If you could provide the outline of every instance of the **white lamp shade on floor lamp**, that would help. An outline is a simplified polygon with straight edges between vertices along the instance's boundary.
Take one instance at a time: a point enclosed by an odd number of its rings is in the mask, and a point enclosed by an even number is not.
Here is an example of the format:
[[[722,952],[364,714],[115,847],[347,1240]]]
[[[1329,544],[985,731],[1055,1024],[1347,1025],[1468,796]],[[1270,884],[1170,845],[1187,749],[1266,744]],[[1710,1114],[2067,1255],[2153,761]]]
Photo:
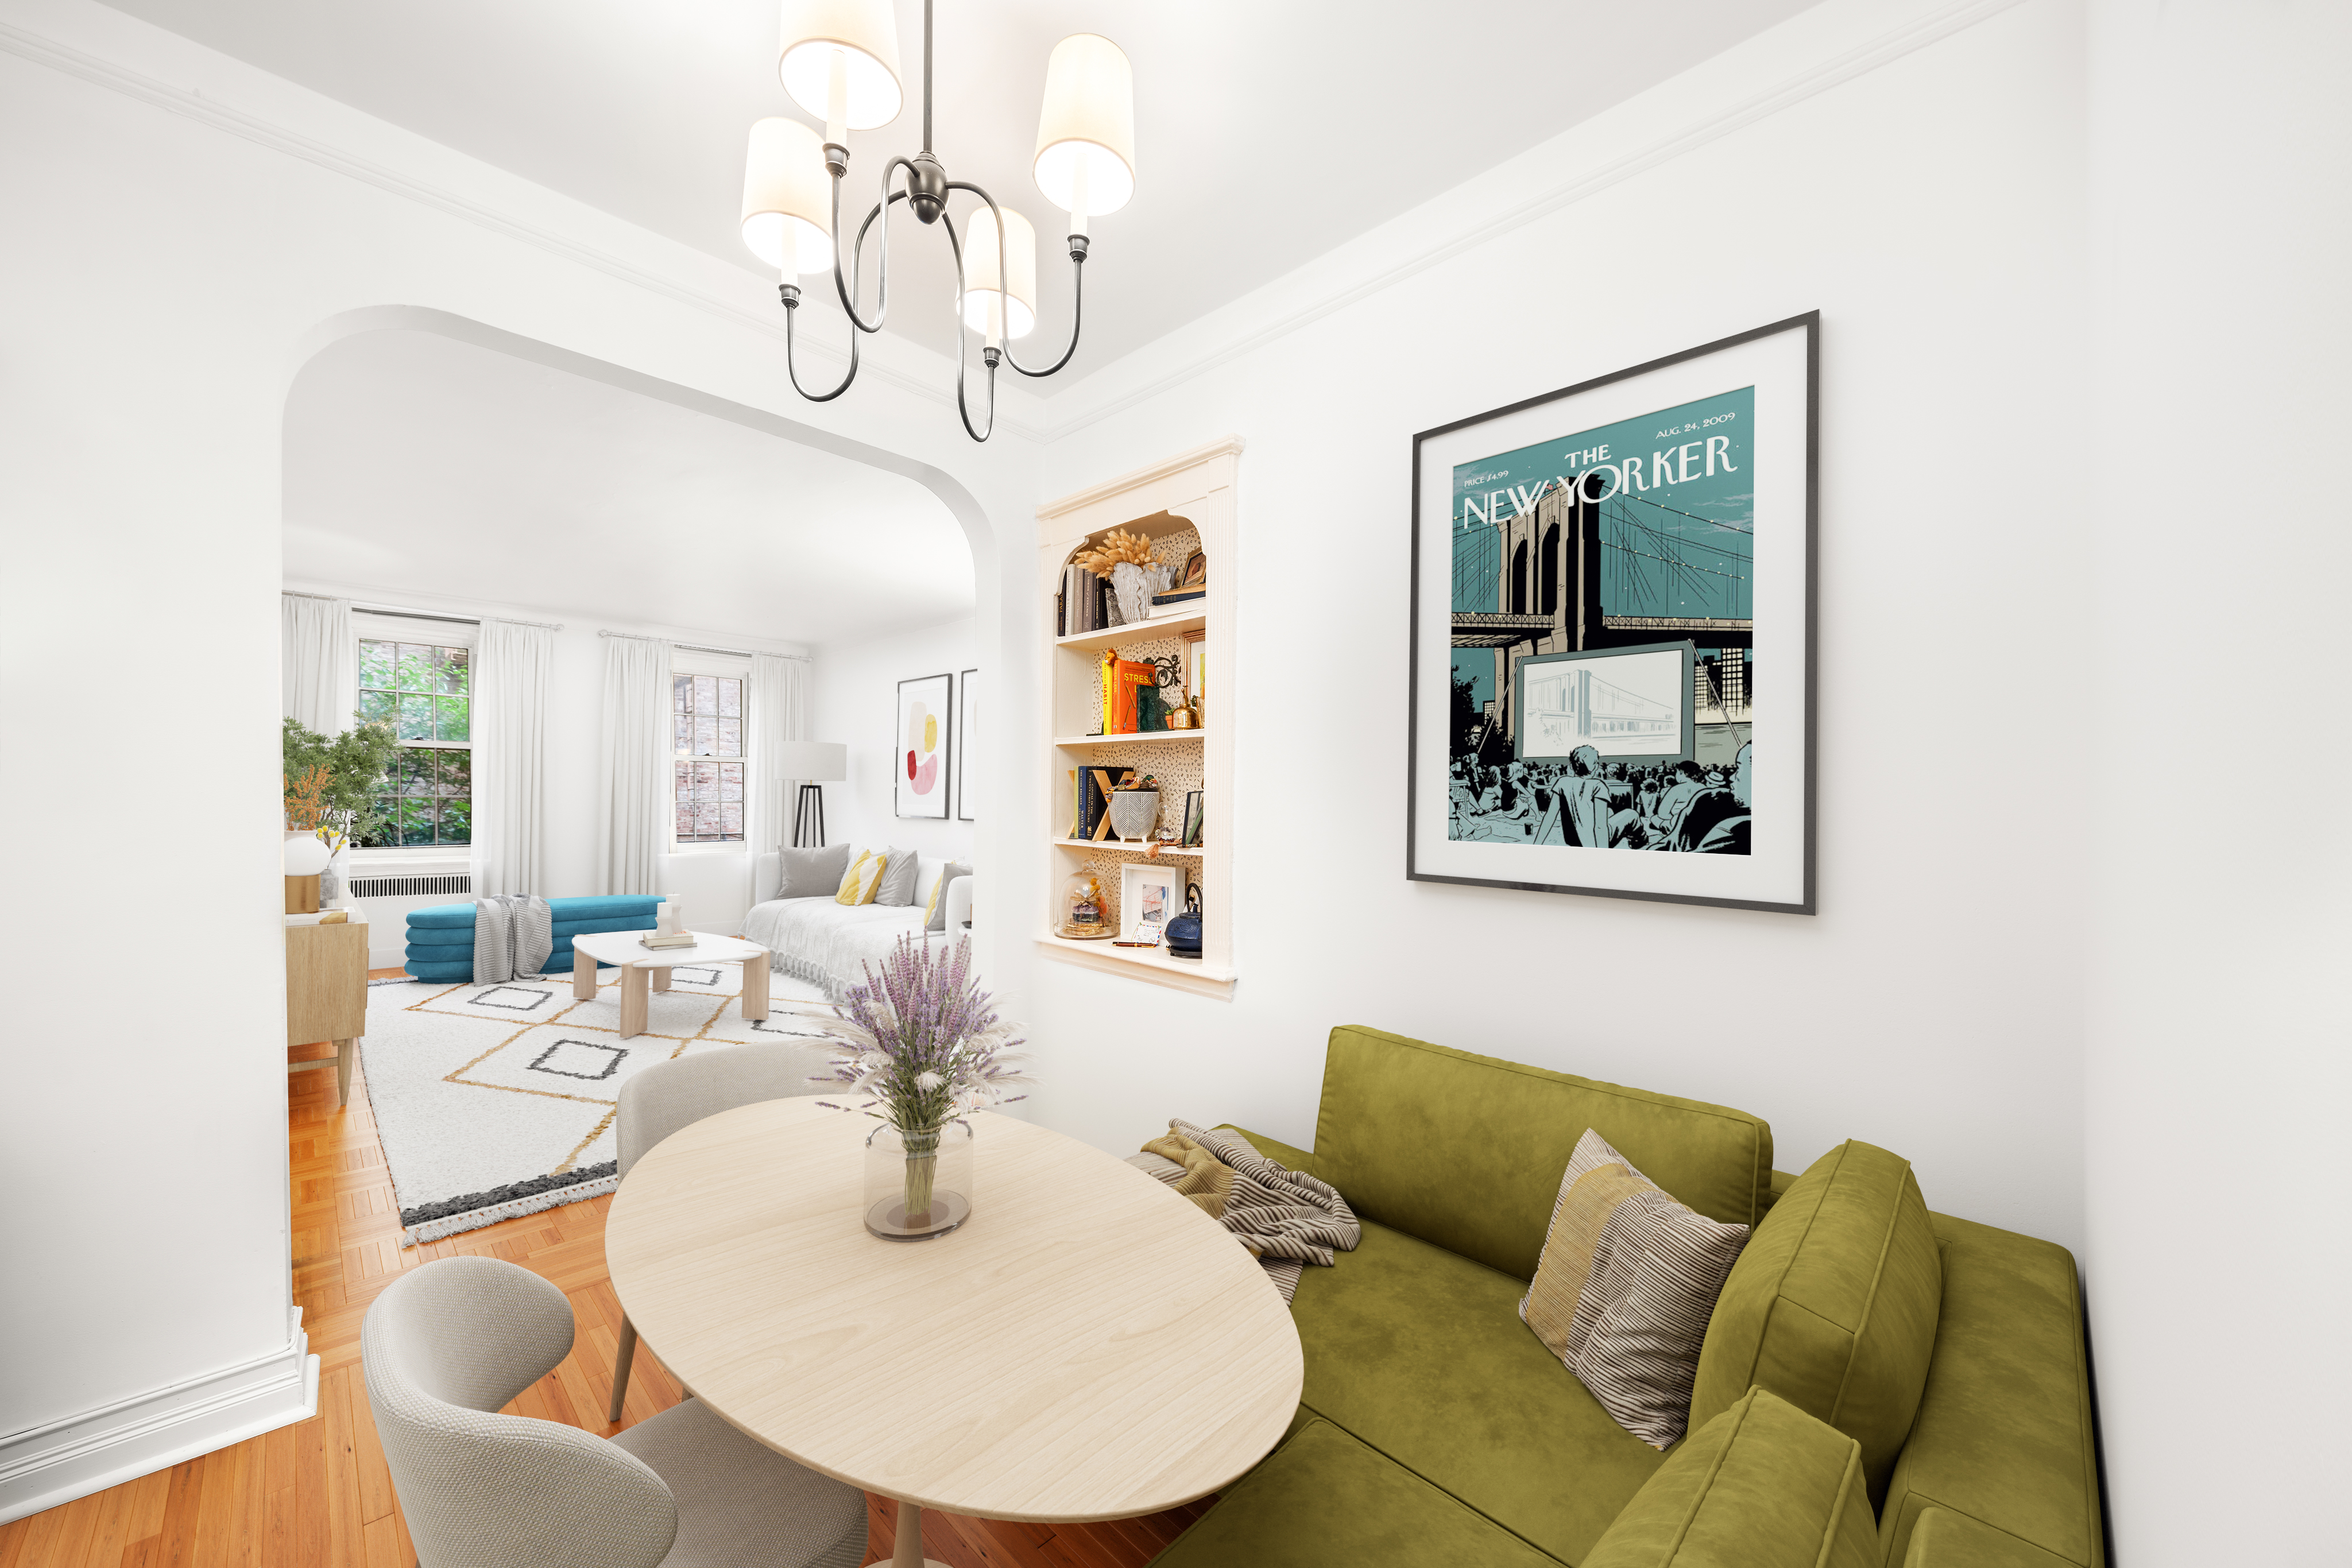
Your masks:
[[[841,781],[846,779],[846,743],[803,742],[783,742],[776,750],[777,765],[782,777],[814,781]]]

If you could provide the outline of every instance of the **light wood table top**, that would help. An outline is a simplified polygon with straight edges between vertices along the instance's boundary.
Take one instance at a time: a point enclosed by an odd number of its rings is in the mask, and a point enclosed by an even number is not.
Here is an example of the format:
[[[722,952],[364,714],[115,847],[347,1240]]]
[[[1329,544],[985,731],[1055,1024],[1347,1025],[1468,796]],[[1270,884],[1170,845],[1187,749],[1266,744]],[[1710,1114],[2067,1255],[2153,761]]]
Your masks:
[[[738,938],[697,931],[695,946],[648,949],[641,939],[653,933],[646,930],[582,934],[572,938],[574,952],[585,951],[602,963],[622,967],[663,968],[715,963],[741,962],[766,956],[768,949]]]
[[[618,1189],[605,1228],[609,1274],[631,1322],[666,1365],[713,1410],[751,1437],[820,1472],[902,1501],[987,1519],[1053,1522],[1124,1518],[1163,1510],[1219,1490],[1253,1467],[1282,1437],[1300,1397],[1304,1359],[1290,1312],[1257,1263],[1219,1223],[1149,1176],[1089,1145],[1000,1113],[975,1117],[974,1214],[940,1239],[899,1243],[871,1237],[861,1223],[866,1136],[877,1123],[798,1098],[740,1107],[684,1128],[642,1157]]]

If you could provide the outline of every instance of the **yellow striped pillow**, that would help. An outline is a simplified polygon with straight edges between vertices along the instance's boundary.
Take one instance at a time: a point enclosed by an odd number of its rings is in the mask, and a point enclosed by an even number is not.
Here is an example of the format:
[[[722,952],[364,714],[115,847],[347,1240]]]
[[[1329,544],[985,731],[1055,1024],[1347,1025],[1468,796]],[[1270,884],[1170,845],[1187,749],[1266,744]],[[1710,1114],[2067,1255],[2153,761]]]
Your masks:
[[[852,906],[870,904],[874,898],[888,857],[882,852],[866,852],[859,854],[848,867],[835,896],[836,904]]]

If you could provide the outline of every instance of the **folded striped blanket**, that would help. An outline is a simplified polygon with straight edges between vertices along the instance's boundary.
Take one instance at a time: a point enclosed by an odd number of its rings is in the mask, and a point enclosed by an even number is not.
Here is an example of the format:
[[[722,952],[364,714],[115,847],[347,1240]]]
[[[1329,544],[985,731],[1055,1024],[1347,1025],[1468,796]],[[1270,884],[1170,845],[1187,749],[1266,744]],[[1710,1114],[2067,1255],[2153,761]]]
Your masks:
[[[1303,1265],[1332,1266],[1335,1249],[1350,1251],[1360,1242],[1360,1226],[1344,1198],[1326,1183],[1269,1159],[1231,1130],[1205,1130],[1180,1120],[1171,1120],[1169,1134],[1148,1143],[1129,1162],[1169,1186],[1224,1225],[1260,1262],[1286,1302],[1293,1301]]]
[[[551,915],[547,900],[534,895],[490,895],[477,899],[473,934],[474,960],[473,979],[478,983],[507,981],[538,976],[551,956],[553,945]]]

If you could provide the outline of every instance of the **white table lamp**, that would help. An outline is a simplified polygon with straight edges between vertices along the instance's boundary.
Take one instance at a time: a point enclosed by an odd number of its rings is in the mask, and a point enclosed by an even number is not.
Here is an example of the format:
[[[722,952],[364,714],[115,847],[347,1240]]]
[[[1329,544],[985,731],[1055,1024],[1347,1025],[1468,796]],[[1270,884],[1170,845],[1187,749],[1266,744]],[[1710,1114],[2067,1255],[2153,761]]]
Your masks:
[[[825,836],[821,781],[844,781],[846,778],[846,743],[803,741],[782,743],[777,753],[777,764],[782,778],[802,779],[794,810],[793,847],[823,847]]]

